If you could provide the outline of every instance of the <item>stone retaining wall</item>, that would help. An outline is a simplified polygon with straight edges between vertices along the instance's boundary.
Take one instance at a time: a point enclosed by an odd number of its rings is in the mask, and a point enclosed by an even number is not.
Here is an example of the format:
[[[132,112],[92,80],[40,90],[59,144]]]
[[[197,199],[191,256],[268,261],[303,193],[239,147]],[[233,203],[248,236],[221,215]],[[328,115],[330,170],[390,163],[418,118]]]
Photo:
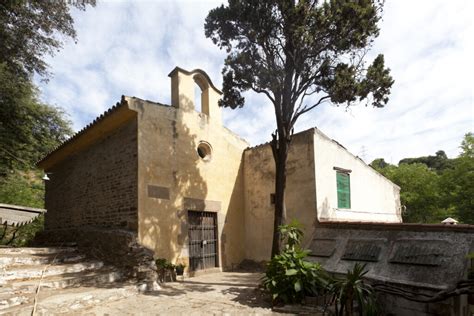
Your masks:
[[[113,265],[125,271],[127,276],[135,278],[140,282],[151,284],[157,280],[156,267],[154,260],[154,252],[139,244],[136,232],[118,229],[111,229],[91,227],[84,227],[86,228],[76,229],[46,231],[37,235],[35,239],[36,245],[53,245],[58,246],[73,242],[76,243],[79,250],[87,255],[101,260],[108,264]]]
[[[338,274],[344,274],[358,262],[364,263],[369,273],[365,276],[372,282],[392,285],[412,291],[432,295],[438,292],[455,286],[458,281],[466,278],[469,262],[467,258],[468,253],[474,252],[474,225],[457,225],[453,226],[441,225],[411,224],[390,224],[330,222],[318,224],[309,247],[311,251],[311,259],[320,263],[327,271]],[[412,302],[395,296],[384,295],[381,299],[383,307],[393,315],[469,315],[466,295],[449,299],[442,302],[428,304]]]

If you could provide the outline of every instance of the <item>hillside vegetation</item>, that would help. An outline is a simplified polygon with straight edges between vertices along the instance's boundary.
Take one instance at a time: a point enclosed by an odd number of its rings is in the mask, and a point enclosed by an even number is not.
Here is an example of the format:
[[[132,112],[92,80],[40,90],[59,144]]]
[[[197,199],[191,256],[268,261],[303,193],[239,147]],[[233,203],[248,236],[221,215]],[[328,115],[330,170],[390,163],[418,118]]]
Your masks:
[[[371,166],[401,187],[401,202],[404,207],[403,218],[404,222],[433,223],[439,223],[448,217],[452,217],[461,223],[474,224],[474,137],[472,133],[467,133],[460,146],[461,152],[457,158],[449,159],[443,150],[436,152],[434,156],[428,156],[402,159],[397,166],[386,163],[383,158],[372,161]]]

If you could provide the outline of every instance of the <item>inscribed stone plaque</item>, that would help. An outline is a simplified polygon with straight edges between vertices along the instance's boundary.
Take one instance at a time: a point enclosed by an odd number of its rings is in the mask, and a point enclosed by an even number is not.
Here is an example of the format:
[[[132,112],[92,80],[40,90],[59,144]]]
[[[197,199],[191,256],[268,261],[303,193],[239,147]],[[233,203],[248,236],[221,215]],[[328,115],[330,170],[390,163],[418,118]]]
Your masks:
[[[379,256],[381,251],[381,247],[380,244],[374,241],[362,240],[349,240],[345,248],[344,254],[341,259],[346,260],[376,262],[379,260]]]
[[[184,209],[189,210],[200,211],[219,212],[221,209],[221,201],[204,200],[192,198],[184,197],[183,202]]]
[[[148,197],[162,199],[170,200],[170,192],[169,188],[165,187],[158,186],[154,185],[148,185]]]
[[[313,240],[310,246],[311,253],[309,254],[310,256],[323,257],[330,257],[334,253],[336,245],[336,240],[332,239],[313,239]]]
[[[394,246],[392,252],[389,262],[391,263],[415,265],[433,266],[437,266],[441,265],[443,256],[448,253],[450,253],[450,246],[448,242],[437,240],[405,240],[401,241],[397,241]]]

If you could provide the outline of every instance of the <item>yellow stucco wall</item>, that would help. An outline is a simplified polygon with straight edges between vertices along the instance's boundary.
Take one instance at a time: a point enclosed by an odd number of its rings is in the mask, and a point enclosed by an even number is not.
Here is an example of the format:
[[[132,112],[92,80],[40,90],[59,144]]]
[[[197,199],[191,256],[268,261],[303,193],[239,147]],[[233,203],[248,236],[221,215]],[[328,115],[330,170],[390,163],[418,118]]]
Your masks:
[[[270,195],[275,192],[275,166],[270,146],[266,144],[246,150],[244,154],[244,175],[245,197],[245,230],[246,258],[256,261],[270,260],[273,232],[274,206],[271,202]],[[287,166],[287,187],[286,194],[287,222],[296,219],[303,225],[305,235],[303,245],[309,244],[313,231],[316,218],[316,203],[313,142],[313,130],[309,130],[295,135],[290,148]]]
[[[112,171],[102,171],[107,187],[116,195],[100,205],[108,210],[116,202],[131,200],[131,212],[138,208],[138,232],[140,243],[155,251],[155,256],[165,258],[175,263],[185,263],[189,268],[188,211],[207,211],[217,213],[219,268],[232,268],[244,259],[259,261],[270,259],[273,229],[274,209],[270,195],[274,192],[275,166],[269,143],[249,149],[248,143],[222,126],[221,109],[217,106],[221,93],[202,70],[187,71],[177,67],[171,73],[171,106],[124,96],[121,102],[40,162],[39,166],[48,170],[74,155],[83,159],[91,148],[103,149],[99,143],[133,120],[133,125],[126,135],[131,141],[116,136],[116,146],[99,158],[106,162],[112,157],[127,156],[126,168],[134,171],[133,177],[127,176],[121,183],[125,183],[123,193],[117,194],[117,187],[112,180],[126,173],[120,163],[106,164]],[[305,233],[304,247],[308,245],[318,221],[360,221],[401,222],[399,188],[317,129],[311,129],[294,135],[287,164],[287,188],[286,193],[287,221],[298,220],[303,226]],[[350,169],[351,209],[338,209],[336,175],[334,168]],[[203,142],[212,146],[211,159],[201,159],[196,148]],[[196,109],[194,92],[197,84],[201,90],[201,108]],[[133,225],[127,225],[135,230],[136,217],[134,212]],[[79,193],[80,188],[76,186],[72,190]]]
[[[244,259],[243,231],[244,207],[241,158],[244,149],[248,147],[248,143],[237,137],[221,125],[220,117],[215,117],[215,112],[201,113],[194,110],[194,87],[190,87],[193,83],[182,73],[178,73],[178,78],[172,77],[173,91],[180,90],[179,99],[172,102],[174,106],[166,106],[134,98],[127,98],[130,107],[138,112],[138,199],[139,239],[143,245],[154,250],[157,256],[176,262],[184,262],[188,267],[188,240],[187,213],[189,206],[184,205],[186,199],[204,200],[211,208],[204,207],[203,211],[217,211],[220,267],[226,268],[239,263]],[[208,143],[212,146],[212,158],[206,162],[198,156],[197,147],[202,140]],[[150,197],[148,185],[169,189],[169,199]],[[214,98],[216,102],[207,104],[210,108],[217,107],[217,98],[211,94],[210,99]]]
[[[315,128],[314,138],[316,185],[316,193],[318,205],[318,217],[320,221],[355,221],[397,223],[402,223],[399,194],[400,188],[367,165],[360,159],[354,156],[339,144]],[[350,175],[350,185],[351,205],[350,209],[338,209],[337,194],[336,171],[333,167],[351,170]]]

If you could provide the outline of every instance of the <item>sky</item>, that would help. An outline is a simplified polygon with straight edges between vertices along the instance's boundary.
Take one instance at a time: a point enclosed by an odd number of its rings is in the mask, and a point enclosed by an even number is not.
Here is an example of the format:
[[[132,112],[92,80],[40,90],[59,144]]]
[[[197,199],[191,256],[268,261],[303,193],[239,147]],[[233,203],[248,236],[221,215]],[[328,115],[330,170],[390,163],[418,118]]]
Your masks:
[[[325,104],[299,118],[294,132],[317,127],[330,137],[336,140],[368,163],[377,158],[383,158],[388,162],[396,164],[402,158],[431,155],[442,149],[452,158],[459,154],[459,146],[465,133],[474,131],[473,75],[474,35],[472,14],[474,1],[466,0],[386,0],[383,17],[379,25],[381,30],[368,57],[372,60],[377,54],[382,53],[395,81],[388,104],[383,108],[375,108],[361,104],[348,109]],[[209,10],[220,5],[221,1],[109,1],[99,0],[97,6],[84,12],[72,10],[79,42],[66,39],[63,49],[46,59],[54,76],[46,83],[36,78],[43,102],[63,108],[72,122],[75,131],[82,129],[96,117],[120,100],[121,95],[133,96],[170,105],[170,83],[169,72],[176,66],[189,70],[200,68],[209,75],[216,87],[221,87],[222,79],[221,72],[226,54],[205,37],[203,24]],[[264,96],[245,92],[246,102],[244,108],[235,110],[227,109],[223,111],[224,125],[254,145],[268,141],[276,126],[272,105]]]

